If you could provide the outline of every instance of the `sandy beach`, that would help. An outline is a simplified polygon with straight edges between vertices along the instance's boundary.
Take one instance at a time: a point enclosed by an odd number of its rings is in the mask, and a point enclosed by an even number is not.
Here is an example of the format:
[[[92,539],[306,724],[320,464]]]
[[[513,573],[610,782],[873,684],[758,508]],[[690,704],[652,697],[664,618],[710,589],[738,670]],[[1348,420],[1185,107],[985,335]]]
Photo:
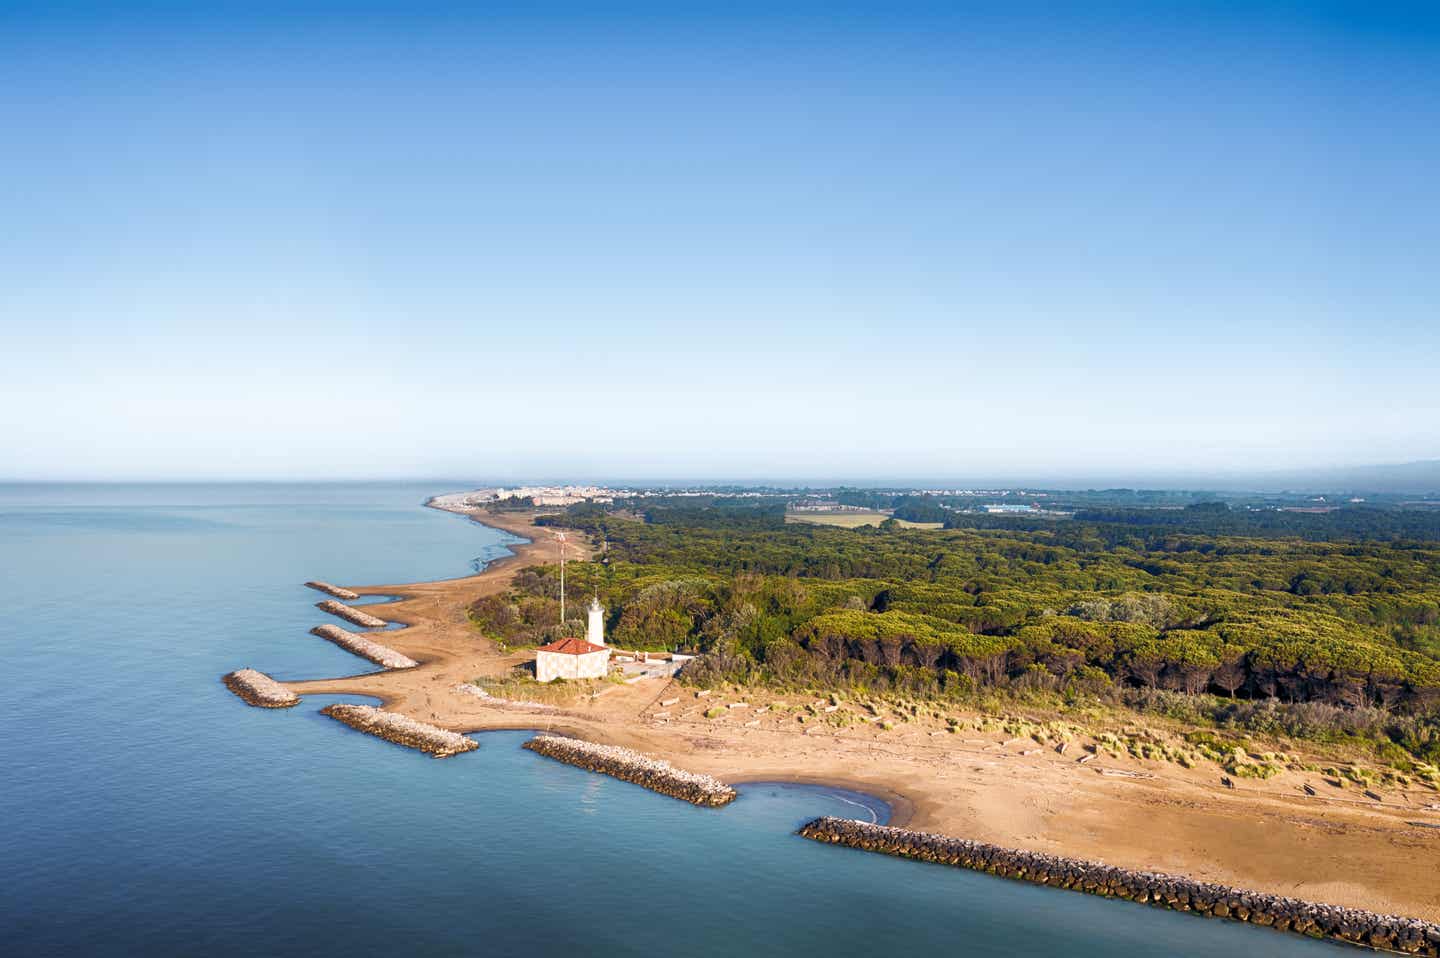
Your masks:
[[[528,727],[569,733],[600,743],[629,747],[732,783],[784,780],[836,785],[871,793],[892,803],[893,823],[1008,846],[1144,869],[1154,869],[1271,893],[1440,921],[1440,830],[1412,822],[1440,823],[1440,794],[1422,787],[1388,791],[1383,804],[1364,798],[1358,789],[1309,796],[1300,789],[1305,776],[1287,772],[1267,781],[1241,780],[1232,791],[1220,785],[1221,772],[1208,762],[1188,771],[1178,765],[1103,754],[1087,764],[1001,731],[948,733],[938,721],[919,719],[887,729],[863,722],[844,728],[798,722],[792,708],[815,697],[756,692],[702,695],[663,678],[603,687],[598,695],[552,711],[517,708],[455,690],[455,686],[481,676],[502,676],[533,655],[528,650],[505,654],[468,624],[465,607],[482,595],[503,591],[519,568],[558,560],[553,530],[534,526],[530,514],[488,515],[450,505],[479,522],[531,539],[475,576],[433,582],[342,586],[359,594],[396,596],[399,600],[363,608],[408,627],[384,633],[384,644],[420,663],[415,669],[283,684],[296,694],[357,694],[377,697],[386,708],[457,732]],[[717,718],[703,717],[715,705],[735,705]],[[583,555],[583,543],[572,537],[568,555]]]

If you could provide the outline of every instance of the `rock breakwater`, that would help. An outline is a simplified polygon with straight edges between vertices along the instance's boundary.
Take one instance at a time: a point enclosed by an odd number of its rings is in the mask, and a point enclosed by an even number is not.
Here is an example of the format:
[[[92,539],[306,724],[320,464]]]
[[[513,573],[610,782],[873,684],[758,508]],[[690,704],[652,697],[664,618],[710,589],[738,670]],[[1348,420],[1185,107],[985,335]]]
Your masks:
[[[388,647],[375,642],[363,636],[330,624],[313,627],[310,633],[326,639],[347,650],[387,669],[393,670],[415,668],[420,663]]]
[[[1008,878],[1238,921],[1374,948],[1428,956],[1440,956],[1440,925],[1400,916],[1390,916],[1229,887],[1161,873],[1135,871],[1087,861],[1013,849],[952,837],[824,816],[803,825],[798,834],[812,840],[940,864],[973,869]]]
[[[327,582],[319,581],[309,581],[304,584],[310,588],[326,593],[337,598],[347,600],[355,600],[360,598],[359,594],[349,590],[341,588]]]
[[[325,600],[316,604],[321,610],[366,628],[384,628],[388,623],[382,619],[334,600]]]
[[[710,776],[681,770],[666,762],[623,747],[602,745],[554,735],[540,735],[525,743],[524,747],[545,756],[594,772],[605,774],[699,806],[720,807],[732,801],[738,796],[733,788]]]
[[[437,758],[442,758],[477,749],[478,743],[464,735],[415,720],[403,715],[370,706],[346,704],[333,704],[321,710],[321,714],[325,714],[355,729],[391,742],[425,752]]]
[[[224,675],[221,680],[235,694],[250,705],[265,708],[282,708],[294,706],[300,701],[299,697],[284,686],[267,675],[254,669],[244,668]]]

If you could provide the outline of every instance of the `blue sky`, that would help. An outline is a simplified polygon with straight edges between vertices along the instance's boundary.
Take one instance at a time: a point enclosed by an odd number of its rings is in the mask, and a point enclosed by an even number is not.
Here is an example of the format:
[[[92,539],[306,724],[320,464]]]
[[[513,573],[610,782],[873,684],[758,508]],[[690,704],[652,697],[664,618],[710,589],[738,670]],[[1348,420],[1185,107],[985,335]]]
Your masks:
[[[1421,7],[1377,4],[519,4],[255,4],[0,5],[0,437],[0,478],[115,478],[481,476],[831,477],[1182,474],[1440,457],[1440,267],[1440,18]]]

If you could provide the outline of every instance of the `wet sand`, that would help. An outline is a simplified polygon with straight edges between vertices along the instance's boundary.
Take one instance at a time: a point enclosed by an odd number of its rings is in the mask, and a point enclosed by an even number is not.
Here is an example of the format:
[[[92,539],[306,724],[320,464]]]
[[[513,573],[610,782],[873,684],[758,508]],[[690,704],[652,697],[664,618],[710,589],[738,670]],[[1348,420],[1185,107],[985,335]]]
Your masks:
[[[1403,792],[1388,790],[1384,806],[1363,799],[1357,790],[1307,797],[1299,784],[1317,778],[1288,772],[1267,781],[1241,780],[1233,791],[1220,786],[1218,768],[1208,762],[1190,771],[1173,764],[1104,756],[1078,766],[1073,748],[1066,756],[998,732],[949,734],[936,722],[917,721],[886,730],[867,724],[841,729],[795,722],[793,713],[758,710],[778,699],[794,704],[815,699],[751,691],[744,698],[754,707],[734,709],[716,720],[703,718],[704,707],[740,701],[734,693],[704,697],[662,678],[602,687],[601,693],[550,713],[509,707],[454,690],[455,685],[482,676],[501,676],[534,654],[527,651],[504,654],[469,625],[465,608],[478,597],[504,590],[519,568],[558,560],[552,530],[534,526],[530,515],[471,515],[475,520],[532,539],[476,575],[437,582],[344,587],[364,595],[399,596],[398,601],[364,607],[408,627],[385,633],[385,644],[421,663],[416,669],[284,684],[296,694],[361,694],[379,698],[386,708],[457,732],[528,727],[569,733],[600,743],[629,747],[729,782],[786,781],[831,785],[872,794],[892,803],[892,823],[1001,845],[1172,873],[1282,895],[1440,921],[1440,830],[1406,824],[1415,820],[1440,824],[1439,793],[1419,787]],[[567,552],[573,559],[585,551],[574,536]]]

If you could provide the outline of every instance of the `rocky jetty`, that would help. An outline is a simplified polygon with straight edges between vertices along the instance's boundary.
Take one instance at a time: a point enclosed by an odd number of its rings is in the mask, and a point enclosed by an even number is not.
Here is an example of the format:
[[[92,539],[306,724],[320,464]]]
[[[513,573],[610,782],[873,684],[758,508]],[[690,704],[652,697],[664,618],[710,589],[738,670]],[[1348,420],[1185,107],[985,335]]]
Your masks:
[[[309,581],[304,584],[310,588],[323,592],[340,599],[349,600],[355,600],[361,597],[359,594],[349,590],[341,588],[327,582],[319,581]]]
[[[716,807],[726,805],[737,797],[735,790],[716,778],[679,769],[666,762],[623,747],[601,745],[580,740],[545,734],[538,736],[525,743],[524,747],[545,756],[591,771],[608,775],[696,805]]]
[[[803,825],[798,834],[813,840],[929,862],[977,870],[1013,879],[1145,903],[1153,906],[1223,918],[1369,947],[1425,956],[1440,956],[1440,925],[1409,918],[1386,915],[1228,887],[1167,874],[1135,871],[1097,863],[1002,847],[974,841],[839,818],[821,817]]]
[[[328,613],[344,619],[362,627],[371,628],[384,628],[388,623],[382,619],[334,600],[325,600],[317,603],[317,607]]]
[[[224,684],[235,694],[250,705],[265,708],[285,708],[298,704],[300,698],[283,685],[262,672],[247,668],[231,672],[221,677]]]
[[[463,735],[371,706],[344,704],[333,704],[320,711],[325,714],[355,729],[398,744],[425,752],[437,758],[442,758],[477,749],[478,743]]]
[[[372,641],[364,636],[351,632],[334,625],[326,624],[312,628],[311,633],[328,640],[345,649],[387,669],[393,670],[415,668],[420,663],[388,647]]]

